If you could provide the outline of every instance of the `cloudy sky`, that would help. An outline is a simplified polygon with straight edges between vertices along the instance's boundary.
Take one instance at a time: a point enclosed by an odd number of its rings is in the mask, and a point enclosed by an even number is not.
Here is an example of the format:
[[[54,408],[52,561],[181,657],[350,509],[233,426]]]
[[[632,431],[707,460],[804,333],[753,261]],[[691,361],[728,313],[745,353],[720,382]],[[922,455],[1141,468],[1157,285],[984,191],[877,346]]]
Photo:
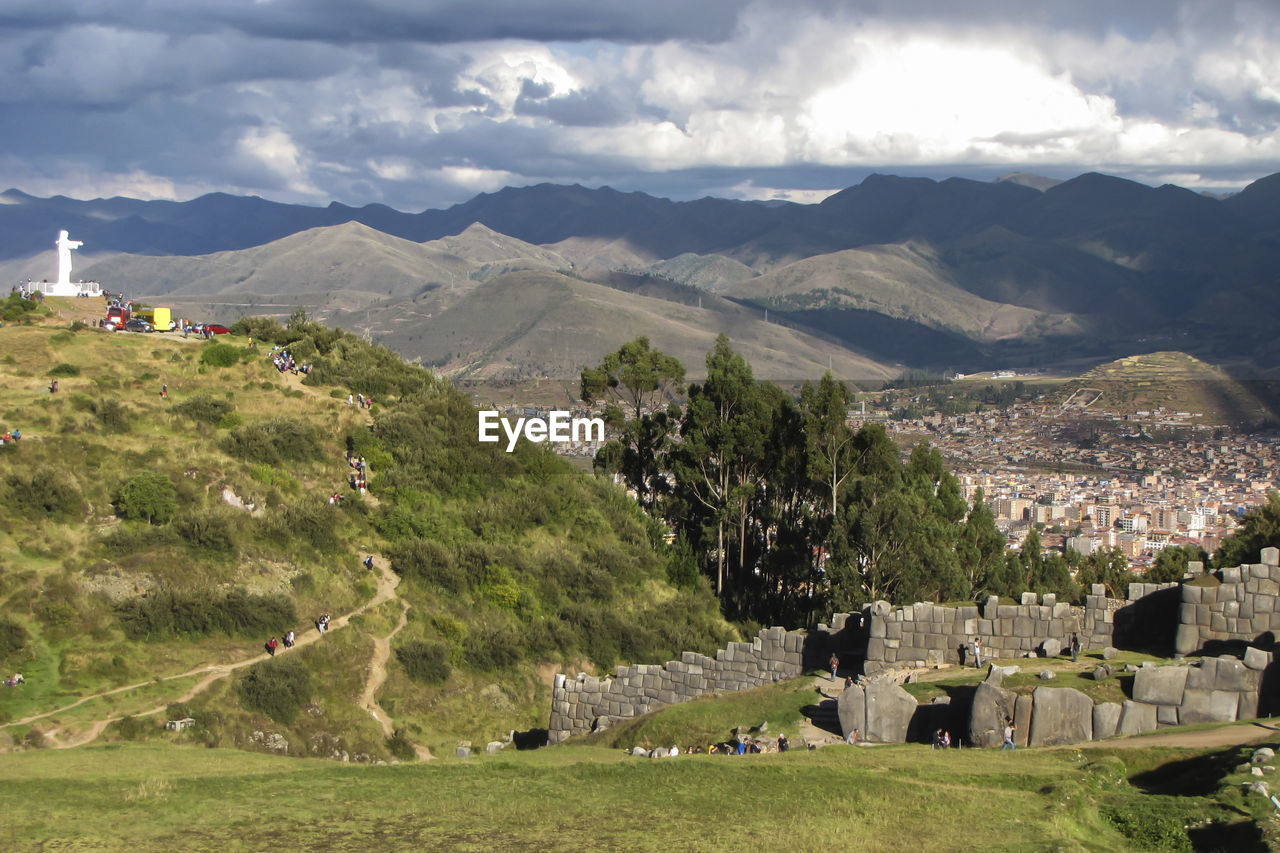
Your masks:
[[[573,182],[687,199],[704,195],[814,201],[873,172],[989,178],[1017,169],[1066,178],[1089,169],[1201,189],[1228,190],[1280,169],[1280,2],[1129,0],[1122,2],[1016,0],[960,3],[949,0],[647,0],[466,0],[2,0],[0,12],[0,184],[43,195],[185,198],[216,190],[304,203],[385,203],[406,211],[445,206],[506,185]]]

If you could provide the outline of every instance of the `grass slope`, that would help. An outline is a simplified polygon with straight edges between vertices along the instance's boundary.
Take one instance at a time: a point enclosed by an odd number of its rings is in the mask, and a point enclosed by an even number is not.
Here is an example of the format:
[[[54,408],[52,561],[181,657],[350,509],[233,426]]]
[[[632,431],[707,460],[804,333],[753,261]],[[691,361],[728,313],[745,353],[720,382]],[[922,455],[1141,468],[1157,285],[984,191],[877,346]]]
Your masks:
[[[1060,334],[1079,330],[1071,315],[1053,315],[985,299],[958,287],[933,249],[910,244],[851,249],[804,259],[754,278],[740,280],[719,289],[723,293],[785,310],[808,310],[846,308],[874,311],[893,318],[915,321],[934,328],[958,331],[978,341],[991,341],[1037,334]]]
[[[646,334],[655,347],[680,359],[694,376],[701,374],[705,358],[719,332],[728,334],[758,376],[787,382],[820,377],[830,361],[835,375],[855,381],[884,381],[892,371],[839,345],[827,343],[785,326],[765,322],[753,312],[741,309],[715,310],[634,294],[554,273],[518,272],[481,284],[448,311],[429,319],[416,318],[399,323],[381,339],[399,351],[422,358],[448,374],[469,378],[576,377],[582,366],[598,363],[605,353],[615,350],[621,342]]]
[[[253,731],[278,733],[293,755],[390,757],[381,729],[360,705],[376,642],[394,632],[406,604],[408,620],[392,641],[386,679],[375,699],[412,740],[439,750],[461,738],[485,741],[547,721],[550,674],[559,668],[664,660],[689,647],[710,652],[737,634],[720,619],[713,596],[703,588],[675,589],[666,582],[665,554],[640,511],[618,490],[529,445],[510,455],[475,440],[475,410],[451,385],[358,338],[313,324],[291,331],[268,322],[254,325],[255,352],[237,335],[211,346],[175,335],[112,334],[68,325],[66,314],[88,311],[87,300],[45,300],[65,316],[0,327],[0,380],[5,386],[0,429],[22,429],[21,445],[0,450],[0,611],[25,633],[20,649],[0,652],[0,669],[25,673],[27,685],[0,693],[0,746],[55,732],[58,742],[79,742],[105,720],[174,704],[169,716],[193,715],[200,723],[185,739],[257,749]],[[385,603],[353,618],[349,627],[286,656],[302,663],[311,685],[297,719],[251,709],[240,688],[251,669],[213,680],[185,699],[200,678],[173,676],[250,661],[269,635],[305,629],[317,613],[347,614],[373,599],[376,579],[359,564],[367,553],[383,554],[404,580]],[[170,485],[173,520],[123,518],[122,487],[145,472]],[[308,385],[276,371],[265,356],[274,339],[316,365]],[[413,680],[398,652],[416,642],[444,664],[430,680]],[[347,486],[347,449],[370,461],[372,493],[363,500]],[[162,737],[153,716],[144,725],[109,726],[106,737]],[[351,392],[377,395],[373,411],[346,405]],[[339,508],[326,502],[334,490],[349,496]],[[49,393],[50,370],[56,366],[61,390]],[[218,354],[230,357],[226,368],[205,361]]]

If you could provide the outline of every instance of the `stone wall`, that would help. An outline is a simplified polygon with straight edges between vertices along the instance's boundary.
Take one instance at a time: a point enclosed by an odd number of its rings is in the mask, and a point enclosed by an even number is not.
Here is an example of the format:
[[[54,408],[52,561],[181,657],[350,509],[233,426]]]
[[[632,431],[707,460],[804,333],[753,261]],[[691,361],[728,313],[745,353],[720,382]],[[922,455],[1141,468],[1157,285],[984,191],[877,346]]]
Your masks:
[[[776,627],[763,630],[751,643],[731,643],[712,658],[692,652],[685,652],[680,661],[670,661],[663,665],[618,666],[613,677],[600,678],[580,674],[575,680],[557,674],[553,687],[552,710],[548,727],[548,742],[557,743],[571,736],[605,728],[614,722],[708,694],[740,690],[798,677],[803,674],[805,635]]]
[[[1243,661],[1233,656],[1207,657],[1194,665],[1157,666],[1147,663],[1135,671],[1131,698],[1119,703],[1094,703],[1084,694],[1071,688],[1038,687],[1029,695],[1016,695],[1000,686],[1000,668],[993,667],[992,675],[974,692],[966,743],[976,747],[998,747],[1002,742],[1002,729],[1009,720],[1017,721],[1016,746],[1046,746],[1143,733],[1158,727],[1252,719],[1275,711],[1279,674],[1273,672],[1273,654],[1250,648]]]
[[[1181,589],[1181,604],[1175,642],[1175,652],[1184,655],[1213,648],[1214,644],[1244,644],[1255,643],[1270,647],[1280,633],[1280,550],[1273,547],[1262,549],[1261,563],[1222,569],[1214,575],[1221,581],[1220,585],[1184,584]]]
[[[887,602],[879,601],[865,608],[863,621],[868,631],[865,672],[871,674],[890,667],[927,666],[941,664],[971,664],[972,639],[979,636],[984,646],[983,658],[1021,657],[1045,647],[1062,649],[1067,646],[1072,633],[1082,631],[1081,614],[1049,593],[1038,599],[1034,593],[1025,593],[1019,605],[1003,605],[993,596],[982,606],[946,607],[925,603],[894,609]]]

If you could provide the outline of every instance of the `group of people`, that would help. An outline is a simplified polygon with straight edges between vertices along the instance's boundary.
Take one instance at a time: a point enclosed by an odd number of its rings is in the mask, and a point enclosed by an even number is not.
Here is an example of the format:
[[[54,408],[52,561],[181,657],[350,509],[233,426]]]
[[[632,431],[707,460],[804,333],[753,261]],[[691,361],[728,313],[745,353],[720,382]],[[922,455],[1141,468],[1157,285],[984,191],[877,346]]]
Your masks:
[[[21,429],[15,429],[10,431],[5,431],[3,435],[0,438],[0,447],[18,443],[22,439]]]
[[[267,651],[273,658],[281,643],[274,636],[269,639],[265,645]],[[295,632],[290,630],[283,636],[283,644],[285,648],[291,648],[296,644]]]
[[[932,749],[947,749],[952,747],[952,739],[949,731],[940,728],[935,731],[932,740]]]
[[[35,300],[42,303],[45,296],[41,289],[29,287],[25,284],[21,284],[11,289],[11,294],[15,294],[26,300]]]
[[[362,409],[370,409],[373,404],[372,396],[366,396],[360,393],[353,395],[348,394],[348,405],[356,404]]]
[[[339,492],[335,491],[329,497],[327,502],[331,505],[336,505],[341,504],[345,497]]]
[[[4,687],[15,687],[25,683],[25,679],[21,673],[16,673],[11,676],[5,678],[3,681]]]
[[[320,615],[317,619],[315,624],[320,635],[324,635],[327,631],[330,624],[330,615],[326,613]]]
[[[363,456],[355,458],[349,453],[347,458],[350,466],[353,470],[349,476],[349,484],[353,490],[358,490],[362,496],[367,494],[367,464]]]
[[[286,350],[282,350],[277,346],[272,352],[271,356],[273,364],[280,373],[288,372],[296,375],[300,374],[305,375],[310,373],[312,368],[309,363],[298,364],[295,360]]]

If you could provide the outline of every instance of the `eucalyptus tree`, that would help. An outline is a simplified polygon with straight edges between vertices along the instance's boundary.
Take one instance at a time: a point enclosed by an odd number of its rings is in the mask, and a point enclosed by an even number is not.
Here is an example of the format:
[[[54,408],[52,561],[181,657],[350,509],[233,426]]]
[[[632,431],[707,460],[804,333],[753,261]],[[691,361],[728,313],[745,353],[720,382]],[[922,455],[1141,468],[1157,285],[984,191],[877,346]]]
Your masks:
[[[648,337],[639,337],[606,356],[599,366],[582,370],[580,385],[581,396],[585,402],[608,401],[603,418],[622,437],[616,442],[610,442],[596,455],[595,469],[620,472],[629,486],[637,491],[644,507],[652,513],[656,511],[658,499],[667,489],[663,458],[679,425],[680,411],[672,397],[681,390],[686,370],[679,360],[652,348]]]

